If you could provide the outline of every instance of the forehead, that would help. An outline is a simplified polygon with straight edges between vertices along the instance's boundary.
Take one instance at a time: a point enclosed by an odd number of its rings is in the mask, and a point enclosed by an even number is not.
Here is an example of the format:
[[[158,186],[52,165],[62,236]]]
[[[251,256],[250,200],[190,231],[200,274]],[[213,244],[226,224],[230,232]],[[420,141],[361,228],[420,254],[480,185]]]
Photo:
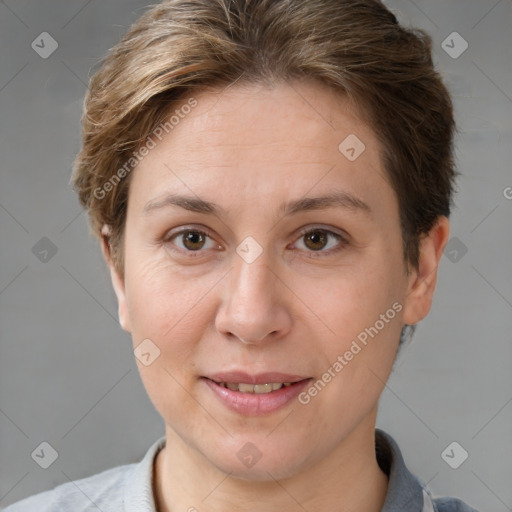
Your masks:
[[[279,83],[271,87],[257,84],[236,85],[202,92],[186,97],[170,110],[168,119],[173,116],[172,128],[161,129],[158,138],[153,135],[156,145],[135,169],[130,189],[130,201],[142,209],[149,201],[171,192],[193,194],[222,205],[230,203],[239,210],[250,205],[257,206],[256,199],[264,197],[269,201],[293,200],[303,196],[324,194],[334,189],[346,191],[379,209],[396,209],[396,200],[381,162],[381,149],[375,133],[363,120],[352,102],[319,82]],[[194,108],[182,108],[188,104]]]
[[[314,161],[320,152],[330,151],[333,146],[337,149],[341,136],[359,133],[361,139],[367,139],[369,152],[376,150],[373,134],[351,101],[318,81],[279,82],[272,86],[257,84],[244,84],[204,91],[194,96],[197,106],[172,129],[173,140],[187,151],[198,148],[202,151],[228,149],[225,156],[235,158],[237,149],[257,152],[260,159],[266,155],[268,159],[279,154],[282,148],[291,147],[303,157],[301,161]],[[180,105],[185,105],[186,97]]]

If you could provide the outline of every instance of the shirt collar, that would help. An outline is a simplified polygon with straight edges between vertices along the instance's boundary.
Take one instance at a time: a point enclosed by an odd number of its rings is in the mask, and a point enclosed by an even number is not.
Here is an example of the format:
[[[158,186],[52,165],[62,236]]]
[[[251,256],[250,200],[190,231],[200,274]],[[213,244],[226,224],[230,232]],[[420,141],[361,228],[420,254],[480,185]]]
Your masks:
[[[394,439],[388,434],[381,429],[375,428],[375,440],[377,460],[381,468],[388,476],[388,488],[386,497],[381,512],[397,512],[401,511],[414,512],[435,512],[434,506],[431,498],[420,479],[411,473],[406,466],[400,450]]]
[[[123,512],[156,512],[156,508],[153,491],[154,467],[154,460],[158,452],[164,447],[166,440],[165,435],[152,444],[142,460],[134,466],[133,470],[126,479],[123,500]]]
[[[432,500],[421,481],[409,471],[403,459],[400,449],[392,437],[381,429],[375,428],[375,443],[377,460],[381,468],[388,476],[388,488],[386,496],[381,512],[435,512]],[[140,463],[136,464],[128,476],[125,485],[123,501],[123,512],[156,512],[156,508],[153,491],[154,467],[154,460],[158,452],[164,447],[166,440],[165,435],[153,443]]]

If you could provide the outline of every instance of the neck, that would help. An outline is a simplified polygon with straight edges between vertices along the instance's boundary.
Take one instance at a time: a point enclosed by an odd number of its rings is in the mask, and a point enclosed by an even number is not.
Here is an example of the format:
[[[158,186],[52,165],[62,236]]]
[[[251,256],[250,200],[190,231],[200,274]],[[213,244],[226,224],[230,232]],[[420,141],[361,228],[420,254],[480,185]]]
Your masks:
[[[387,493],[388,477],[380,468],[376,459],[374,439],[375,422],[368,426],[360,425],[335,449],[319,463],[293,476],[280,480],[270,478],[266,481],[251,481],[230,476],[209,463],[203,456],[182,441],[173,430],[168,428],[166,434],[166,445],[157,456],[154,469],[156,473],[154,493],[158,512],[196,511],[221,512],[228,510],[237,510],[243,512],[295,512],[309,510],[376,512],[381,510]]]

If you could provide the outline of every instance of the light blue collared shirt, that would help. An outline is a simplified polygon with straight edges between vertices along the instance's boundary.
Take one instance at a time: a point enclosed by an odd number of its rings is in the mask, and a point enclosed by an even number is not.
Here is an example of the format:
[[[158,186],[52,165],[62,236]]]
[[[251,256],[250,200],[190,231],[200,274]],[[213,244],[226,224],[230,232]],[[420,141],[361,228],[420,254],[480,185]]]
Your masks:
[[[165,444],[165,436],[153,444],[139,463],[125,465],[113,468],[86,478],[62,484],[53,489],[29,497],[7,507],[3,512],[157,512],[152,487],[154,473],[153,464],[156,454]],[[424,482],[409,471],[405,464],[398,445],[390,435],[378,428],[375,429],[377,458],[380,466],[388,475],[388,489],[382,512],[479,512],[456,497],[440,497],[434,498]]]

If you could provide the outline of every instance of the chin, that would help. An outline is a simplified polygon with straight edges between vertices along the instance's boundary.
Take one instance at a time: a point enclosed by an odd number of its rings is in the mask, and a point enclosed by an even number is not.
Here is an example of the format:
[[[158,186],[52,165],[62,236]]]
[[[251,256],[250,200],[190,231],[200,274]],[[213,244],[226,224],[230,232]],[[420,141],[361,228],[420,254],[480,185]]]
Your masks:
[[[286,450],[282,451],[283,441],[275,445],[267,440],[255,438],[253,442],[245,435],[243,440],[237,439],[222,451],[211,454],[204,453],[213,465],[223,472],[236,479],[255,482],[261,482],[285,479],[296,475],[306,463],[304,459],[304,446],[294,448],[288,439],[286,443]]]

